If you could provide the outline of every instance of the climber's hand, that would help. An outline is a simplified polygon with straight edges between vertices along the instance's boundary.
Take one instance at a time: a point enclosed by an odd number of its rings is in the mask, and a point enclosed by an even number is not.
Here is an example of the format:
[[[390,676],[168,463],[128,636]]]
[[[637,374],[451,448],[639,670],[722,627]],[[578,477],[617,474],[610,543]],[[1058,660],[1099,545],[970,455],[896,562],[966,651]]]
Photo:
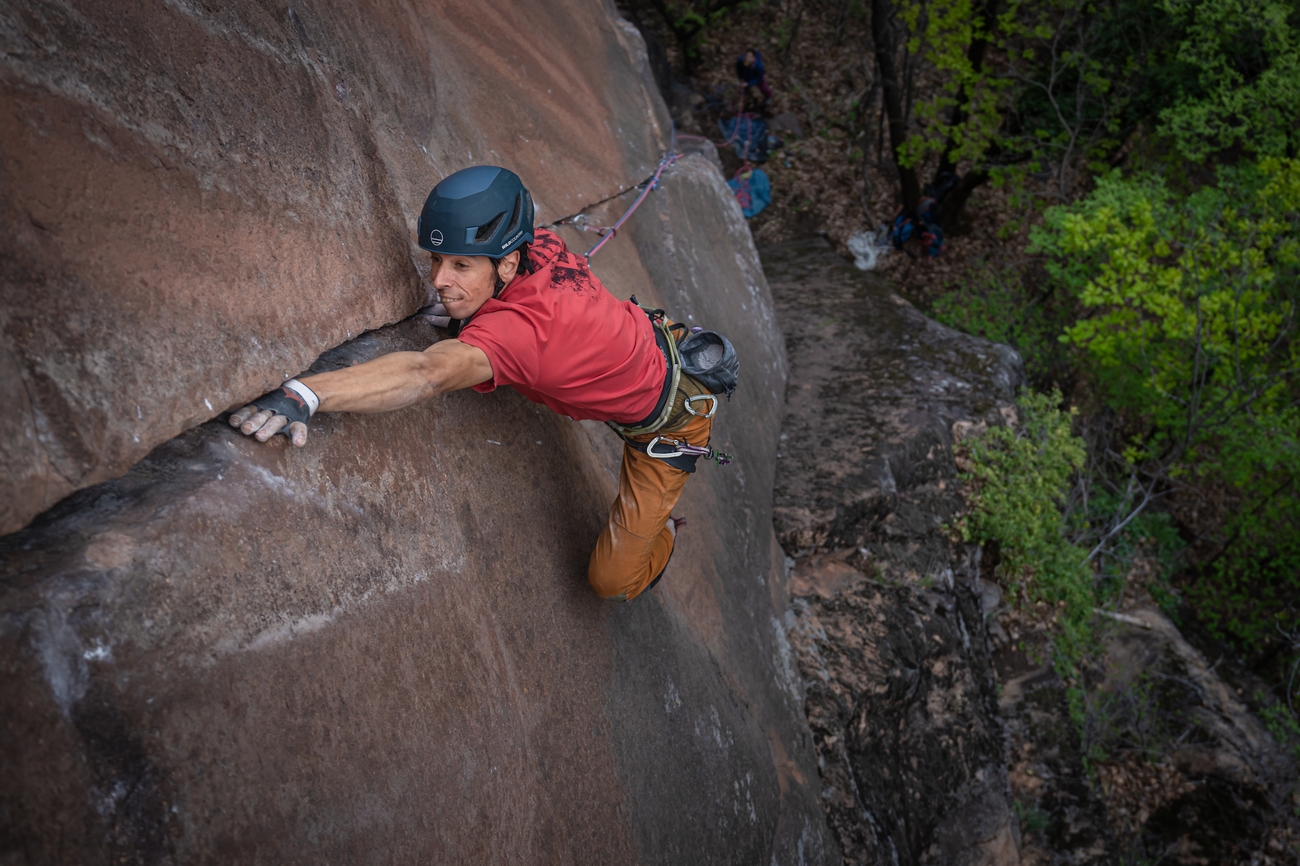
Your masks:
[[[277,433],[283,432],[297,448],[305,445],[308,433],[306,422],[319,404],[319,400],[314,393],[301,382],[291,379],[279,388],[265,395],[230,415],[230,425],[238,428],[246,435],[253,435],[258,441],[265,442]]]
[[[450,323],[450,318],[444,305],[439,302],[418,311],[416,315],[424,321],[435,326],[446,328]]]

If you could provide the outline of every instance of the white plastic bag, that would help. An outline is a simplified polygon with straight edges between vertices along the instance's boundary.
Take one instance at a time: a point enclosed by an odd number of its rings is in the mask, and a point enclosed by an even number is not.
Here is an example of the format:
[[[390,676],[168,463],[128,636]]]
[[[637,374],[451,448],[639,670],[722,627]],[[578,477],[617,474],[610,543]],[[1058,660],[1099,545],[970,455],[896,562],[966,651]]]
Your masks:
[[[866,271],[874,270],[880,257],[888,253],[890,249],[889,244],[878,242],[885,239],[885,233],[883,229],[879,232],[871,231],[863,231],[855,233],[847,240],[847,247],[854,256],[854,264],[860,269]]]

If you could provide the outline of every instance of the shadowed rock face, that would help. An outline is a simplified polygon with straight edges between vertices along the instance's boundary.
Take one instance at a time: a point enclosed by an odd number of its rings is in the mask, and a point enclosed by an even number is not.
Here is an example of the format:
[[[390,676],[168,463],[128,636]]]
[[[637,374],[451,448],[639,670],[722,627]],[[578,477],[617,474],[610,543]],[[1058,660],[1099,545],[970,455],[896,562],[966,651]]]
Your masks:
[[[726,332],[742,355],[742,384],[716,425],[715,443],[738,456],[731,468],[701,467],[678,510],[689,522],[662,585],[629,606],[599,603],[585,584],[586,561],[615,491],[620,445],[606,428],[564,420],[510,392],[457,393],[387,416],[318,416],[307,448],[250,442],[213,417],[314,362],[317,370],[429,344],[445,335],[411,319],[389,327],[426,302],[425,263],[410,237],[421,200],[439,177],[487,159],[516,169],[535,192],[543,222],[617,194],[649,176],[666,142],[666,112],[648,79],[638,35],[598,3],[316,3],[287,9],[250,3],[32,4],[3,11],[3,277],[5,526],[0,565],[0,862],[51,863],[572,862],[833,863],[839,856],[817,801],[818,781],[794,658],[778,615],[789,604],[770,504],[786,364],[767,286],[745,224],[719,174],[702,156],[685,157],[593,264],[609,288]],[[631,200],[627,194],[589,212],[608,225]],[[577,250],[595,237],[562,230]]]
[[[1019,359],[1012,350],[944,328],[816,241],[782,244],[761,251],[792,365],[775,491],[777,533],[794,570],[787,623],[807,689],[805,707],[818,750],[826,811],[848,863],[1019,864],[1019,825],[1011,807],[1002,728],[979,591],[979,550],[953,543],[944,527],[959,509],[951,429],[959,421],[1000,422],[1021,378]]]

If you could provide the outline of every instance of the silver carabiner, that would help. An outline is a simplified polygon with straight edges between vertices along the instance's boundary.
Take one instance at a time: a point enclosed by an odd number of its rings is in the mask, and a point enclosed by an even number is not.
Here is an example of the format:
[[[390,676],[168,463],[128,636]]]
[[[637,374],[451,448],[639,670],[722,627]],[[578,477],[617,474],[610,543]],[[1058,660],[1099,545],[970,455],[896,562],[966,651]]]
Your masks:
[[[718,408],[718,402],[717,395],[711,394],[701,394],[692,396],[686,398],[684,408],[689,414],[708,419],[712,418],[715,414]],[[711,406],[707,414],[695,411],[692,405],[695,401],[706,400],[712,400]]]
[[[654,450],[655,446],[661,441],[661,437],[656,436],[646,447],[646,454],[651,457],[665,460],[675,458],[683,455],[681,451],[675,450],[670,453],[656,453]]]

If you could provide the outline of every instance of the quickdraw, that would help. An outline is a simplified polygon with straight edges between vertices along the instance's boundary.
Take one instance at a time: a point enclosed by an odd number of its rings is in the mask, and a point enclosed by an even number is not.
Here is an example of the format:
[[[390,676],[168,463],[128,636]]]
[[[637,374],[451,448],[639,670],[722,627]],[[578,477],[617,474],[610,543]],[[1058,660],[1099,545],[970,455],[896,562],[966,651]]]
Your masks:
[[[696,446],[685,442],[674,440],[669,441],[662,437],[655,437],[646,447],[645,453],[649,456],[659,459],[667,460],[682,456],[693,457],[701,457],[714,460],[716,465],[723,466],[727,465],[734,459],[732,455],[712,447]],[[670,452],[660,452],[655,450],[656,446],[667,440],[668,447],[676,449]]]
[[[661,160],[655,172],[638,197],[631,206],[600,239],[592,248],[585,253],[585,257],[589,260],[600,250],[607,241],[616,236],[617,231],[623,224],[639,207],[650,193],[658,187],[663,172],[682,156],[675,153],[675,127],[673,133],[673,141],[670,145],[669,153]]]

